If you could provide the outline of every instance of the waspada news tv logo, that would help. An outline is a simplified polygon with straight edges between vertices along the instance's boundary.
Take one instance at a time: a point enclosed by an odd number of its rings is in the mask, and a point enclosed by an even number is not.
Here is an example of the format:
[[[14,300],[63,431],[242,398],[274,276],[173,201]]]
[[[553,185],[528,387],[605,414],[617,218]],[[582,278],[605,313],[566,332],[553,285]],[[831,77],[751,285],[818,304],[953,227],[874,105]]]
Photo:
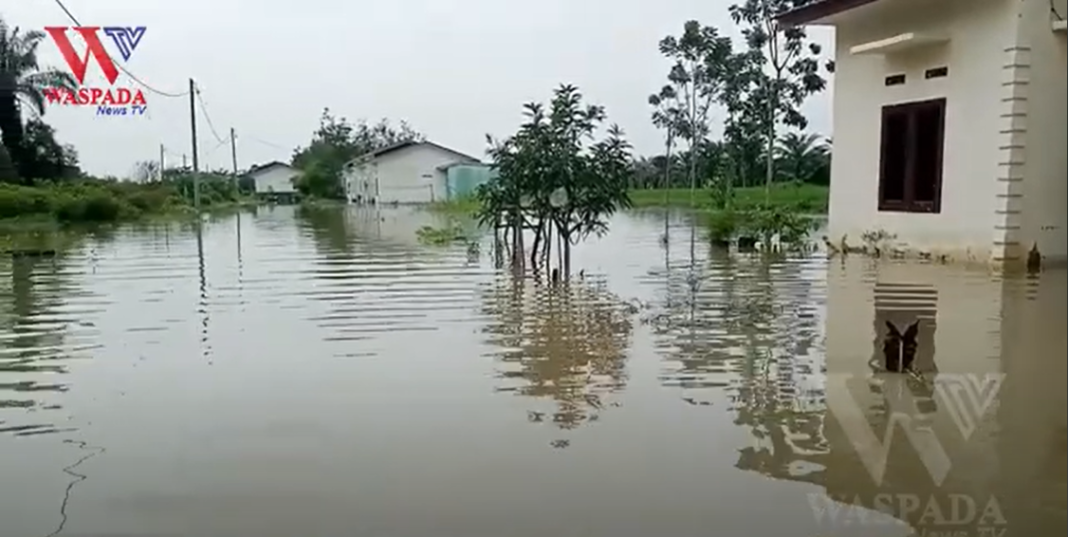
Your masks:
[[[43,92],[48,103],[55,105],[95,107],[97,115],[143,115],[147,108],[145,97],[140,88],[116,86],[120,71],[113,58],[104,46],[100,32],[110,38],[124,62],[128,62],[144,35],[146,27],[98,27],[80,26],[76,27],[44,27],[45,31],[56,45],[78,84],[76,88],[55,87],[45,88]],[[85,78],[91,58],[94,59],[108,82],[108,86],[85,85]],[[83,56],[78,53],[70,38],[71,31],[81,37],[87,48]]]

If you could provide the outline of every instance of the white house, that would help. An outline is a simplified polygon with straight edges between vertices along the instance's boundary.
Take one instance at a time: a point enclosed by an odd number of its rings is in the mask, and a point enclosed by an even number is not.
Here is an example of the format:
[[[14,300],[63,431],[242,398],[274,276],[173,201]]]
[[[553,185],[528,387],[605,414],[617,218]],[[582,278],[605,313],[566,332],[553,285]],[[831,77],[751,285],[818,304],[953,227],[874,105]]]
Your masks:
[[[259,166],[253,166],[246,175],[254,181],[256,196],[263,198],[280,199],[296,197],[297,191],[294,181],[299,175],[300,171],[286,164],[275,161]]]
[[[1064,261],[1068,255],[1068,174],[1065,148],[1068,141],[1065,22],[1067,0],[820,0],[782,15],[779,22],[789,25],[830,25],[836,29],[836,70],[833,86],[833,122],[834,152],[829,214],[830,235],[859,243],[863,232],[882,230],[898,235],[899,247],[910,252],[946,255],[952,259],[1002,263],[1018,262],[1035,244],[1047,260]]]
[[[343,171],[343,178],[348,200],[358,203],[426,203],[446,199],[446,170],[448,165],[458,163],[480,163],[479,159],[430,142],[404,142],[360,156],[347,163]]]

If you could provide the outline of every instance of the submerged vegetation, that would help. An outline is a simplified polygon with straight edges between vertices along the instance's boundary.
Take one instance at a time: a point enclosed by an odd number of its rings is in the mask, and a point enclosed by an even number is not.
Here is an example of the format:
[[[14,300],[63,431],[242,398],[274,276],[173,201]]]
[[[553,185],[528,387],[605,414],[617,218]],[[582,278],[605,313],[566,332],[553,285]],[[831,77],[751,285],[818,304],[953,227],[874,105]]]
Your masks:
[[[806,132],[791,132],[779,137],[780,126],[803,130],[808,124],[799,109],[807,97],[823,90],[826,84],[819,63],[820,47],[808,39],[803,29],[781,27],[773,23],[780,13],[799,4],[793,0],[745,0],[729,9],[733,20],[741,26],[746,45],[739,48],[717,29],[688,20],[679,36],[667,36],[659,42],[659,51],[671,62],[665,86],[649,97],[652,123],[664,132],[664,155],[655,159],[634,159],[619,127],[611,126],[603,139],[595,140],[606,115],[602,107],[586,104],[575,86],[560,85],[548,107],[533,102],[525,106],[526,121],[512,137],[492,144],[489,153],[499,176],[478,190],[476,207],[461,202],[435,207],[440,210],[462,212],[473,210],[482,224],[492,229],[499,248],[508,252],[513,268],[523,271],[528,261],[535,275],[541,268],[568,279],[572,247],[587,236],[607,232],[607,218],[617,210],[635,206],[678,206],[708,210],[709,239],[714,243],[780,249],[802,244],[814,226],[806,214],[825,212],[830,162],[830,142]],[[710,139],[713,105],[727,111],[721,140]],[[668,244],[666,211],[663,244]],[[759,197],[751,190],[762,185]],[[691,251],[696,237],[691,233]]]
[[[440,228],[431,226],[423,226],[416,231],[417,238],[421,243],[431,245],[442,245],[469,241],[468,235],[462,227],[452,222],[449,226]]]
[[[617,210],[631,205],[626,186],[630,168],[630,148],[618,126],[610,126],[604,139],[593,141],[596,132],[607,117],[602,107],[585,103],[577,87],[562,84],[547,107],[540,103],[529,103],[524,106],[526,121],[513,136],[500,141],[491,140],[490,156],[499,174],[497,178],[479,188],[476,194],[480,204],[477,216],[480,223],[494,231],[494,238],[500,249],[508,250],[512,268],[522,272],[526,265],[526,233],[533,234],[529,257],[530,268],[536,273],[543,268],[566,280],[570,272],[572,247],[589,235],[608,232],[607,218]]]
[[[78,178],[59,181],[33,181],[31,185],[0,184],[0,219],[54,220],[60,222],[109,222],[133,219],[150,215],[170,214],[192,210],[194,201],[194,181],[191,173],[179,173],[161,180],[140,182]],[[202,208],[234,205],[244,200],[231,177],[200,174],[200,203]]]

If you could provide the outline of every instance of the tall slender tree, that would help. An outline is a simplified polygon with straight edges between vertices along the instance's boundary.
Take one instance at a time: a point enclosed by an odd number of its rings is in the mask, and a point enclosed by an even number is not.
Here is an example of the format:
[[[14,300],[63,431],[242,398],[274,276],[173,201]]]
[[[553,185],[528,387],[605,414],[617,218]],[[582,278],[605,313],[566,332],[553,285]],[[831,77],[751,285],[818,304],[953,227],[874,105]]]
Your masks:
[[[664,221],[664,231],[660,242],[666,246],[669,240],[669,210],[668,212],[671,180],[672,154],[678,126],[683,122],[682,109],[677,91],[673,85],[665,85],[658,93],[650,95],[648,103],[654,107],[652,115],[653,124],[665,132],[665,146],[662,187],[664,191],[664,204],[665,208]]]
[[[677,135],[688,142],[688,171],[691,209],[695,204],[695,198],[698,185],[698,161],[700,157],[699,148],[707,137],[709,130],[709,115],[712,105],[720,96],[728,75],[728,60],[732,54],[732,45],[729,37],[720,35],[716,27],[702,26],[697,20],[686,21],[681,36],[667,36],[659,42],[659,49],[662,54],[674,62],[667,77],[682,110],[673,126]],[[691,228],[691,260],[694,254],[696,231]]]
[[[778,16],[787,11],[810,3],[814,0],[745,0],[729,8],[733,21],[744,26],[742,32],[750,49],[761,53],[764,76],[758,77],[759,99],[763,113],[761,125],[765,140],[765,199],[769,201],[771,186],[775,176],[775,163],[774,152],[778,123],[803,129],[807,126],[807,120],[799,108],[807,97],[824,89],[826,84],[818,62],[822,47],[808,39],[805,28],[784,26],[778,23]]]

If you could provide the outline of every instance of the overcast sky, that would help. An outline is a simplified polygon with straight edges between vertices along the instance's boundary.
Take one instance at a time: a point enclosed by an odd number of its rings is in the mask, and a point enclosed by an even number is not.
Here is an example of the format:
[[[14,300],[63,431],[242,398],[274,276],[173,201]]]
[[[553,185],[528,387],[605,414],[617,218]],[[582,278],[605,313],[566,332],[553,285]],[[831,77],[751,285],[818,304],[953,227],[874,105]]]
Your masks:
[[[657,41],[667,34],[679,34],[685,21],[693,18],[736,35],[725,0],[538,0],[404,0],[346,2],[334,0],[64,0],[68,8],[86,26],[147,26],[143,39],[125,67],[150,85],[167,92],[184,92],[191,76],[197,81],[216,132],[223,139],[236,128],[239,166],[290,158],[294,147],[307,143],[324,106],[347,118],[406,120],[433,141],[482,158],[485,135],[508,136],[520,122],[522,102],[547,99],[555,86],[562,82],[577,84],[590,101],[606,106],[609,120],[622,126],[639,152],[651,155],[661,150],[661,136],[650,124],[647,96],[662,86],[669,63],[657,51]],[[137,160],[158,159],[160,143],[172,162],[191,152],[188,98],[168,98],[146,92],[149,113],[140,117],[97,117],[90,108],[51,107],[44,119],[57,128],[60,140],[76,145],[87,173],[128,175]],[[70,24],[54,0],[8,0],[0,11],[9,24],[30,28]],[[230,168],[229,147],[220,145],[200,114],[201,166]],[[805,108],[813,130],[830,135],[829,93],[813,97]],[[45,65],[67,68],[49,39],[41,44],[40,59]],[[831,34],[825,30],[813,36],[829,50]],[[94,62],[88,70],[97,83],[106,84]],[[123,75],[117,84],[132,83]]]

